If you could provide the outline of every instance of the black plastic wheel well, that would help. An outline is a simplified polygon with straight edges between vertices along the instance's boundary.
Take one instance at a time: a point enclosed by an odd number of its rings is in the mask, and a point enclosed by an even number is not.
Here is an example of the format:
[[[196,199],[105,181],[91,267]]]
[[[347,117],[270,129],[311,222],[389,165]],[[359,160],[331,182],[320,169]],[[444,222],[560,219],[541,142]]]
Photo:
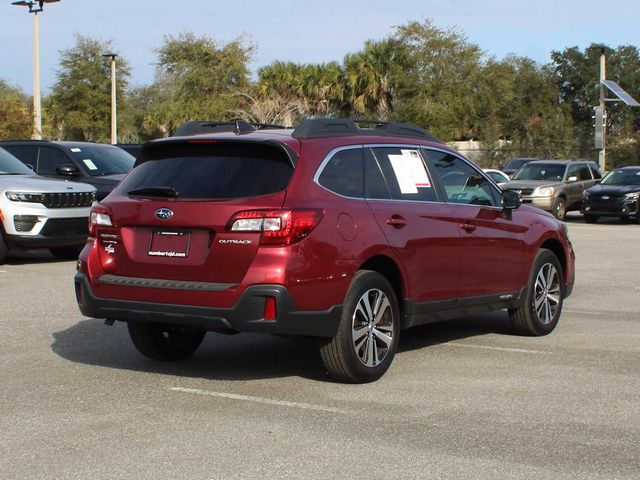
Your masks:
[[[553,252],[559,260],[563,270],[563,272],[566,272],[566,263],[567,259],[566,256],[565,251],[560,242],[556,239],[547,239],[541,246],[541,248],[547,249]]]
[[[359,270],[368,270],[377,272],[386,277],[393,288],[400,306],[403,304],[404,297],[402,276],[398,267],[392,259],[386,256],[381,255],[370,258],[360,266]]]

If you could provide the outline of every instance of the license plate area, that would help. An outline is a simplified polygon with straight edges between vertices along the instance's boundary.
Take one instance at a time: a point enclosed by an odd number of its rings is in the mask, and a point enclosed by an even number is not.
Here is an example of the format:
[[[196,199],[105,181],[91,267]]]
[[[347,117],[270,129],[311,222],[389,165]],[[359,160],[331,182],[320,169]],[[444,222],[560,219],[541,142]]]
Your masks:
[[[148,256],[170,258],[185,258],[189,256],[189,251],[191,239],[191,232],[164,230],[155,230],[151,232],[148,250]]]

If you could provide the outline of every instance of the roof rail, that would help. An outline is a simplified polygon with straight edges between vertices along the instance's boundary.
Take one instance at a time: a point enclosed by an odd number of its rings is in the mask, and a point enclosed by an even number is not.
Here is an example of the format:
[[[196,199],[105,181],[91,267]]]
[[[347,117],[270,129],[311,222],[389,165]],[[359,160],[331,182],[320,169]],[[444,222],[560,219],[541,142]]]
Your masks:
[[[249,133],[259,130],[266,129],[282,129],[286,128],[285,126],[250,122],[241,119],[226,122],[212,121],[189,121],[179,126],[172,136],[187,136],[210,133],[233,132],[237,135]]]
[[[428,131],[414,125],[402,123],[372,120],[335,119],[329,118],[317,118],[313,119],[305,119],[298,125],[292,134],[294,138],[302,139],[337,136],[354,135],[399,136],[407,136],[440,143],[444,143]],[[373,127],[365,128],[360,125],[372,125]]]

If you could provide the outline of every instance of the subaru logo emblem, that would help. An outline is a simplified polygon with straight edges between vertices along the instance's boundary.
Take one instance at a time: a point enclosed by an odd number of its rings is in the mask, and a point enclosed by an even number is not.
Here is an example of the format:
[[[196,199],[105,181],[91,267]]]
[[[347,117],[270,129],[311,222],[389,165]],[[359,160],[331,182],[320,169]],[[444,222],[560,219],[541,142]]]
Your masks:
[[[604,195],[606,196],[602,196],[602,199],[605,200],[607,200],[611,197]]]
[[[173,211],[167,208],[161,208],[157,210],[156,209],[155,215],[158,219],[163,220],[167,220],[173,217],[174,213]]]

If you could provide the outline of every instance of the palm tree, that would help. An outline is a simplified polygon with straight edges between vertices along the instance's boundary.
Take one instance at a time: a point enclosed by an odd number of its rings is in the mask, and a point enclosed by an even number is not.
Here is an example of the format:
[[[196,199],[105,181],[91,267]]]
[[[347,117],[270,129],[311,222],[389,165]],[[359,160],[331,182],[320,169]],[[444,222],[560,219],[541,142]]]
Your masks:
[[[363,51],[353,54],[347,55],[344,61],[347,80],[347,85],[353,116],[361,116],[365,114],[376,114],[380,120],[387,120],[393,108],[394,78],[397,71],[402,65],[402,52],[401,45],[393,39],[379,41],[366,41]]]

